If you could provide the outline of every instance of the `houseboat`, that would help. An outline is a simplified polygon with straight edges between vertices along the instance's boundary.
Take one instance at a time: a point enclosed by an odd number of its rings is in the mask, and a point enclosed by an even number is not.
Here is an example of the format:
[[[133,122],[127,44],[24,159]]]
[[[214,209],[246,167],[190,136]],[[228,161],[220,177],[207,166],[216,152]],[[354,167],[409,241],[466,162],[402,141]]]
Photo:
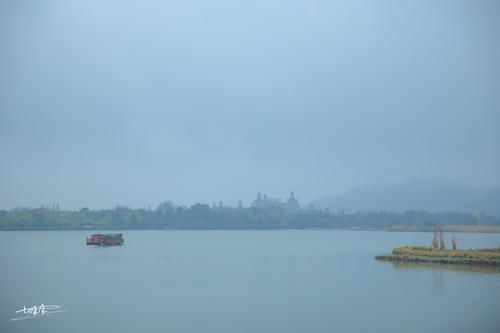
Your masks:
[[[95,234],[91,235],[91,237],[86,239],[86,243],[87,245],[108,246],[119,245],[123,245],[124,241],[124,240],[121,233],[117,234]]]

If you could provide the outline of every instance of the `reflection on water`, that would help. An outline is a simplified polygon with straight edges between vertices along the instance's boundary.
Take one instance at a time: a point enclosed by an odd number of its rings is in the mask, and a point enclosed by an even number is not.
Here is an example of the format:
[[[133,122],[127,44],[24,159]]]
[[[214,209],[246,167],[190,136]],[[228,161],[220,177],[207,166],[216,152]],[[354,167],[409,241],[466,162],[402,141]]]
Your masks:
[[[427,289],[432,292],[435,297],[448,298],[448,293],[459,285],[463,279],[468,278],[476,280],[478,284],[482,283],[486,280],[498,281],[500,278],[500,267],[496,266],[464,265],[431,263],[399,262],[385,262],[384,264],[391,264],[395,272],[403,273],[405,279],[419,279],[422,287]],[[496,290],[491,290],[491,292],[496,292]]]
[[[474,265],[465,265],[449,264],[427,263],[419,263],[409,262],[405,263],[399,262],[391,262],[391,263],[396,270],[426,269],[438,270],[440,271],[444,270],[453,271],[458,271],[468,273],[498,274],[500,273],[500,266]]]

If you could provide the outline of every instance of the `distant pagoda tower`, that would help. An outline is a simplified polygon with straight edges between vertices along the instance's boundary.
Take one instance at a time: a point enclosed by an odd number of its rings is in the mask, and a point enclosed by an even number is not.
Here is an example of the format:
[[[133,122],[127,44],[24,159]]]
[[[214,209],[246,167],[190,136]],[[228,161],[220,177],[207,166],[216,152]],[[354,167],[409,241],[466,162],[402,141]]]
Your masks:
[[[300,210],[300,206],[298,201],[295,196],[294,192],[292,191],[286,203],[286,208],[287,212],[292,213],[294,213]]]
[[[257,195],[257,197],[251,204],[252,207],[258,207],[260,208],[264,206],[264,201],[263,201],[261,193],[259,192]]]

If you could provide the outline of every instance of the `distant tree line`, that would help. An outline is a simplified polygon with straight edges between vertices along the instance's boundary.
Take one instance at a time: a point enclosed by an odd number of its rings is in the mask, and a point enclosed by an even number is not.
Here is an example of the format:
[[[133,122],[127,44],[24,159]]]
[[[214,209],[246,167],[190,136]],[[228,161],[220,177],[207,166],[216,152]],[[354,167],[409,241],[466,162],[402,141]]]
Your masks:
[[[56,207],[44,207],[32,209],[24,208],[18,208],[11,210],[0,210],[0,230],[59,230],[110,229],[294,229],[317,228],[363,228],[405,230],[429,230],[438,225],[477,225],[477,218],[474,214],[456,213],[433,213],[412,210],[402,213],[380,212],[361,212],[349,214],[345,214],[341,211],[333,213],[327,210],[322,210],[311,208],[291,212],[284,207],[278,206],[244,208],[240,205],[236,208],[225,207],[221,205],[211,207],[204,204],[196,204],[189,207],[177,206],[169,202],[163,202],[155,210],[147,209],[132,209],[127,207],[119,206],[113,209],[97,210],[91,210],[84,208],[78,211],[61,211]],[[489,226],[500,226],[500,216],[488,216],[484,215],[481,222]]]

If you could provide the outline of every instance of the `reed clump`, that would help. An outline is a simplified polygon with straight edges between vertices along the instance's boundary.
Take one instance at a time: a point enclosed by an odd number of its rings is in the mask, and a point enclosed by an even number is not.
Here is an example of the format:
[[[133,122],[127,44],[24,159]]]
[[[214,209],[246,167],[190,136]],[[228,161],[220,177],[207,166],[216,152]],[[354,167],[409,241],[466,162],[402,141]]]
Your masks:
[[[439,229],[440,237],[440,248],[441,250],[445,249],[444,234],[442,228]]]
[[[432,242],[432,248],[433,248],[437,249],[439,246],[437,233],[437,229],[435,227],[434,232],[434,234]]]

